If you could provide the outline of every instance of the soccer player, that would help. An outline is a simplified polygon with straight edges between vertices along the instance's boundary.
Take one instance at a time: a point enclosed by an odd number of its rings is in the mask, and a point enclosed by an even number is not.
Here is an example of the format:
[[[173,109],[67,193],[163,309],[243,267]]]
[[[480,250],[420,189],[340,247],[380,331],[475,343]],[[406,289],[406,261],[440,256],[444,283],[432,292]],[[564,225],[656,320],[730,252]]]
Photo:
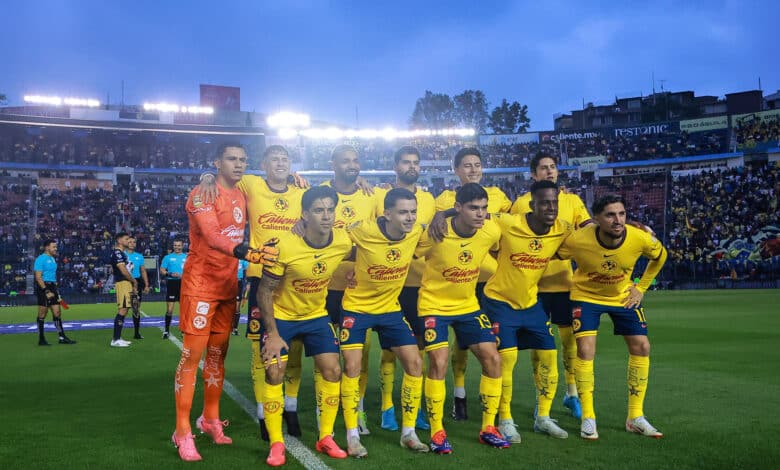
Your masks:
[[[362,191],[358,183],[358,179],[360,172],[360,163],[357,150],[352,145],[337,145],[332,152],[332,165],[334,172],[333,180],[322,183],[336,190],[338,197],[338,203],[335,209],[335,228],[345,228],[355,222],[366,220],[372,220],[376,218],[376,202],[373,195]],[[348,281],[354,270],[354,261],[345,261],[338,265],[328,288],[327,308],[332,324],[340,325],[340,320],[342,300]],[[358,418],[360,434],[369,434],[363,403],[368,381],[368,370],[370,343],[370,333],[364,342],[362,369],[360,379],[360,399]],[[320,380],[317,376],[315,370],[315,380]]]
[[[567,388],[563,403],[577,420],[581,418],[581,407],[574,375],[573,364],[577,354],[576,342],[572,330],[572,320],[569,296],[572,280],[572,270],[571,261],[552,259],[538,285],[541,305],[553,324],[557,325],[562,347],[565,380]],[[578,229],[593,222],[581,198],[575,194],[567,192],[565,188],[561,186],[558,197],[558,218]],[[559,175],[556,158],[540,152],[532,158],[530,164],[531,176],[534,181],[547,180],[557,184]],[[531,193],[527,192],[515,200],[510,212],[514,214],[524,214],[532,210],[530,206]],[[538,362],[537,353],[533,349],[531,352],[535,375]],[[499,410],[499,420],[507,420],[507,416]],[[504,427],[509,430],[513,423],[506,422]]]
[[[404,317],[398,299],[409,271],[414,252],[424,228],[416,224],[417,202],[415,194],[405,188],[394,188],[387,192],[384,199],[384,215],[373,221],[358,222],[347,228],[350,238],[356,246],[355,281],[348,286],[343,297],[340,335],[341,349],[344,360],[344,370],[341,380],[341,397],[347,434],[348,454],[357,458],[365,457],[368,453],[361,442],[358,430],[359,380],[363,357],[362,350],[368,330],[377,331],[383,351],[390,351],[401,360],[404,371],[401,393],[403,410],[401,446],[417,452],[428,452],[429,448],[419,440],[415,432],[415,426],[422,390],[422,363],[415,335],[409,323]]]
[[[238,337],[238,326],[240,318],[242,306],[248,294],[248,290],[246,284],[246,272],[250,263],[245,260],[239,260],[237,276],[239,288],[237,297],[236,298],[236,309],[233,320],[232,334]]]
[[[649,423],[644,415],[643,404],[648,382],[650,345],[647,335],[647,324],[642,299],[651,282],[660,271],[667,257],[667,251],[657,239],[648,232],[626,224],[625,200],[620,195],[605,195],[593,203],[592,212],[596,223],[577,231],[564,242],[558,253],[561,258],[574,260],[577,266],[573,279],[571,294],[574,337],[577,341],[577,358],[575,362],[575,374],[582,407],[581,437],[592,440],[598,438],[594,405],[594,360],[596,349],[596,337],[601,315],[605,313],[611,317],[614,327],[614,334],[623,336],[629,352],[628,367],[628,416],[625,427],[627,431],[658,438],[663,437],[661,433]],[[634,285],[630,276],[640,255],[650,259],[638,284]]]
[[[183,252],[183,240],[174,240],[173,245],[173,252],[168,254],[163,258],[160,269],[160,274],[166,278],[166,303],[165,326],[162,338],[167,340],[170,334],[170,330],[175,302],[180,302],[181,279],[184,271],[184,266],[188,255]]]
[[[429,358],[429,368],[425,386],[427,410],[431,428],[431,448],[435,453],[444,454],[451,453],[452,449],[442,424],[444,401],[446,397],[445,380],[449,352],[448,327],[452,326],[459,345],[472,351],[481,363],[480,398],[483,409],[480,442],[499,448],[509,447],[510,443],[503,438],[494,425],[501,394],[501,364],[490,320],[480,309],[476,291],[481,266],[489,251],[498,250],[501,232],[494,222],[487,220],[488,194],[478,183],[466,183],[457,192],[454,208],[447,212],[457,214],[449,221],[450,229],[441,242],[433,242],[426,231],[416,251],[416,255],[425,257],[426,264],[419,293],[418,311],[423,320],[425,348]]]
[[[319,439],[316,444],[316,450],[334,458],[346,458],[348,454],[337,446],[332,435],[340,400],[341,369],[339,363],[339,347],[335,324],[330,323],[326,306],[327,288],[339,264],[352,254],[352,242],[344,230],[333,230],[338,196],[332,187],[316,186],[307,190],[302,196],[302,216],[305,226],[303,238],[290,232],[279,237],[279,259],[276,265],[264,269],[258,292],[258,302],[262,316],[263,332],[261,337],[263,361],[266,365],[265,386],[263,391],[265,419],[271,445],[266,462],[272,466],[280,466],[286,462],[284,439],[282,435],[283,383],[289,342],[296,336],[302,339],[307,356],[313,356],[315,365],[322,375],[315,383],[320,409]]]
[[[128,347],[132,342],[121,339],[121,334],[125,317],[132,304],[133,297],[137,295],[138,290],[138,286],[137,282],[128,269],[128,259],[125,253],[128,247],[130,236],[125,232],[118,232],[115,237],[116,243],[111,255],[110,261],[112,266],[117,303],[117,313],[114,320],[113,338],[110,344],[111,347]]]
[[[538,398],[538,411],[535,419],[534,430],[558,438],[567,438],[568,434],[549,417],[552,401],[555,395],[558,380],[557,351],[549,320],[538,299],[538,284],[550,260],[572,230],[569,223],[558,218],[559,191],[556,184],[548,180],[539,180],[530,187],[530,211],[520,215],[494,214],[493,218],[502,231],[498,256],[498,265],[495,275],[486,283],[482,305],[483,309],[490,319],[497,337],[502,369],[502,391],[499,409],[499,430],[506,439],[514,443],[519,443],[521,439],[515,428],[510,409],[512,398],[513,372],[517,359],[518,349],[533,349],[538,351],[539,365],[534,375]]]
[[[128,258],[128,267],[138,287],[137,295],[131,299],[131,304],[134,328],[134,339],[144,339],[140,332],[140,305],[142,298],[142,294],[148,294],[150,290],[150,285],[144,263],[144,256],[136,251],[137,239],[133,236],[129,236],[128,245],[125,253]]]
[[[302,189],[290,181],[290,160],[288,151],[281,145],[271,145],[264,152],[261,163],[261,167],[265,173],[265,177],[245,174],[237,186],[246,198],[249,217],[250,243],[254,246],[260,246],[273,239],[290,232],[293,226],[300,220]],[[246,337],[251,341],[251,362],[250,369],[257,408],[261,439],[268,441],[268,432],[264,421],[263,398],[262,392],[265,382],[265,367],[261,358],[260,334],[261,326],[261,315],[257,300],[257,294],[263,269],[256,265],[250,265],[246,273],[249,289]],[[297,414],[297,398],[301,380],[301,363],[302,345],[299,340],[293,340],[288,360],[283,417],[289,434],[298,437],[302,435]],[[204,194],[204,200],[210,200],[209,187],[213,187],[212,175],[206,173],[200,186]]]
[[[454,420],[467,420],[467,406],[465,386],[465,376],[468,356],[467,351],[460,346],[453,349],[452,360],[454,383],[454,396],[452,416]],[[480,183],[482,179],[483,162],[481,154],[478,149],[467,147],[458,151],[453,160],[453,171],[459,177],[461,185],[469,183]],[[489,186],[484,187],[488,195],[488,213],[508,212],[513,204],[499,187]],[[480,276],[477,285],[477,298],[481,299],[485,283],[496,270],[496,260],[488,255],[480,269]],[[456,192],[451,190],[444,190],[436,199],[436,211],[444,211],[453,207],[456,199]]]
[[[416,184],[420,173],[420,152],[415,146],[403,146],[394,153],[394,170],[396,174],[396,180],[392,188],[405,188],[413,193],[417,202],[417,223],[424,226],[429,225],[435,212],[435,202],[432,195]],[[398,300],[403,314],[415,333],[420,348],[422,351],[423,329],[422,322],[418,319],[417,307],[418,293],[421,279],[425,264],[424,259],[416,258],[412,260],[410,269]],[[395,355],[392,351],[383,349],[380,366],[381,404],[381,428],[394,431],[398,430],[393,401],[393,395],[395,372]],[[383,214],[385,209],[384,200],[388,190],[377,186],[374,193],[377,203],[377,214]],[[420,407],[415,427],[418,429],[429,430],[429,424],[422,407]]]
[[[190,230],[190,254],[187,268],[182,276],[180,327],[183,337],[182,353],[175,375],[176,429],[171,439],[177,448],[181,459],[185,461],[197,461],[202,459],[196,448],[191,431],[190,417],[199,362],[205,353],[203,369],[204,387],[203,413],[196,420],[197,429],[211,437],[216,444],[232,444],[232,439],[224,435],[223,428],[227,423],[219,419],[219,405],[224,377],[224,361],[227,353],[238,286],[236,274],[239,258],[255,263],[263,262],[262,255],[243,243],[246,208],[245,199],[236,187],[246,167],[247,155],[241,144],[227,144],[220,146],[215,162],[218,172],[216,180],[221,189],[214,203],[205,203],[196,188],[187,199],[186,208]],[[270,256],[264,262],[274,262]]]
[[[76,344],[76,342],[67,337],[64,331],[61,315],[60,299],[57,287],[57,266],[55,258],[58,251],[58,243],[52,239],[45,239],[43,245],[43,253],[34,260],[34,268],[35,288],[38,306],[37,324],[39,335],[39,346],[49,346],[44,335],[44,326],[47,313],[51,310],[54,323],[59,335],[59,344]]]

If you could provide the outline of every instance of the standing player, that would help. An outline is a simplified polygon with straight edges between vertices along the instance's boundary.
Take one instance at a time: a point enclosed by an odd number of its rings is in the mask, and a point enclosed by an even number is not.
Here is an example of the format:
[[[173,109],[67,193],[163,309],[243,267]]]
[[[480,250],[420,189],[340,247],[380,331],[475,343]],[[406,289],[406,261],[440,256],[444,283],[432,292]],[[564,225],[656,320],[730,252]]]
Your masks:
[[[572,320],[569,296],[572,280],[572,262],[552,259],[549,263],[545,272],[539,283],[539,298],[542,306],[552,322],[557,326],[561,341],[567,389],[563,403],[577,420],[581,418],[581,406],[575,381],[573,364],[577,354],[576,342],[572,330]],[[593,222],[581,198],[561,187],[558,197],[558,218],[579,229]],[[547,180],[557,184],[559,173],[555,157],[539,152],[530,162],[531,175],[534,181]],[[512,206],[511,213],[522,215],[532,210],[530,206],[531,193],[528,192],[519,197]],[[538,362],[537,353],[532,349],[532,361],[535,375]],[[514,423],[505,421],[504,425],[508,430]],[[500,411],[499,420],[505,419]]]
[[[558,218],[558,186],[549,180],[541,180],[531,185],[531,211],[521,215],[495,214],[494,219],[502,232],[498,257],[498,267],[495,274],[486,284],[482,306],[492,322],[494,332],[498,338],[498,349],[501,356],[502,380],[502,393],[499,408],[499,430],[506,439],[514,443],[519,443],[521,439],[515,428],[511,413],[513,374],[519,348],[538,350],[539,366],[534,376],[538,397],[538,410],[534,425],[534,431],[545,433],[557,438],[565,438],[569,435],[555,423],[549,416],[558,381],[557,351],[549,320],[537,297],[537,285],[552,257],[572,230],[571,225]]]
[[[238,294],[236,298],[236,309],[233,320],[232,334],[238,337],[238,326],[240,318],[242,306],[243,306],[244,302],[248,295],[248,289],[245,282],[247,269],[250,263],[245,260],[239,260],[237,276],[238,284]]]
[[[425,233],[415,254],[425,257],[426,264],[419,293],[418,311],[424,322],[425,349],[429,357],[429,368],[425,389],[428,415],[431,427],[431,450],[443,455],[452,452],[442,421],[446,395],[445,380],[448,358],[448,327],[452,326],[459,345],[470,349],[482,364],[482,375],[479,386],[482,409],[482,424],[479,436],[480,442],[499,448],[509,447],[510,443],[503,438],[494,425],[501,394],[501,364],[490,320],[480,309],[476,293],[476,286],[483,261],[490,251],[497,250],[501,232],[491,220],[486,220],[488,201],[486,190],[476,183],[467,183],[458,190],[454,207],[447,212],[457,214],[449,221],[451,228],[442,241],[435,243]]]
[[[191,431],[190,416],[199,361],[205,352],[203,369],[204,387],[203,413],[195,421],[200,432],[209,434],[216,444],[232,444],[232,439],[224,435],[223,427],[227,424],[219,419],[219,405],[224,377],[224,360],[227,353],[238,287],[236,275],[238,258],[257,263],[263,262],[261,253],[243,244],[246,208],[244,196],[235,187],[245,170],[247,158],[245,150],[238,144],[224,144],[218,151],[215,165],[218,169],[217,184],[222,187],[214,203],[205,203],[195,189],[191,192],[186,205],[189,224],[191,248],[188,266],[182,278],[180,324],[183,340],[182,354],[175,375],[176,429],[171,439],[178,450],[180,458],[185,461],[199,461],[201,457],[196,448]]]
[[[571,296],[573,307],[573,329],[577,344],[577,358],[575,362],[575,374],[582,405],[581,437],[592,440],[598,438],[594,405],[594,360],[596,349],[596,337],[601,315],[607,313],[614,323],[614,334],[623,336],[629,352],[628,367],[628,416],[625,427],[627,431],[658,438],[663,437],[661,433],[648,422],[643,411],[643,404],[648,381],[650,344],[647,335],[647,325],[642,300],[653,279],[660,271],[667,257],[667,251],[655,237],[641,229],[626,225],[625,201],[622,196],[606,195],[593,203],[592,212],[596,223],[577,231],[564,242],[559,251],[560,258],[575,260],[577,268],[574,274]],[[639,256],[645,256],[650,260],[638,284],[634,285],[631,276]]]
[[[352,251],[352,243],[344,230],[333,230],[338,196],[332,187],[318,186],[307,190],[302,196],[302,215],[305,225],[303,238],[288,232],[279,238],[279,259],[277,265],[264,269],[258,293],[258,300],[263,321],[262,352],[266,368],[264,395],[265,422],[268,430],[271,446],[266,462],[272,466],[281,466],[286,461],[284,440],[282,434],[283,382],[287,360],[288,345],[294,336],[302,339],[307,356],[313,356],[315,365],[322,377],[315,382],[321,413],[318,439],[315,449],[334,458],[346,458],[348,454],[338,447],[332,436],[334,423],[338,413],[341,374],[336,326],[329,321],[326,305],[327,287],[337,267]]]
[[[137,239],[133,236],[129,236],[128,245],[125,253],[128,258],[128,267],[138,287],[137,295],[131,299],[131,304],[134,328],[134,339],[144,339],[140,332],[140,305],[142,298],[142,294],[148,294],[150,290],[150,286],[147,273],[144,264],[144,256],[136,251]]]
[[[367,451],[361,443],[358,430],[359,380],[363,357],[362,351],[368,330],[378,331],[382,349],[400,358],[404,371],[401,393],[403,410],[401,446],[419,452],[429,452],[428,446],[420,442],[414,430],[422,392],[422,363],[414,332],[404,316],[398,300],[423,228],[416,224],[417,201],[413,192],[403,188],[394,188],[387,192],[384,199],[384,215],[375,221],[358,222],[347,228],[350,238],[356,246],[356,253],[354,285],[348,286],[344,295],[340,335],[341,349],[344,360],[344,372],[341,379],[341,394],[345,425],[347,429],[348,454],[357,458],[366,457]]]
[[[173,253],[169,253],[163,258],[160,269],[160,274],[166,278],[166,303],[165,326],[162,338],[167,340],[170,334],[170,330],[175,302],[179,302],[180,298],[181,281],[187,256],[183,251],[183,240],[174,240],[173,245]]]
[[[45,319],[49,309],[51,309],[54,324],[58,332],[60,344],[76,344],[76,342],[68,338],[65,334],[61,316],[60,299],[57,287],[57,266],[55,258],[58,251],[58,243],[52,239],[46,239],[43,244],[43,253],[35,259],[34,266],[35,288],[38,306],[37,324],[39,335],[39,346],[49,346],[44,335],[44,329]]]
[[[435,202],[433,196],[428,192],[416,185],[420,172],[420,154],[418,148],[411,146],[403,146],[394,153],[394,170],[396,174],[396,180],[393,187],[407,189],[413,193],[417,202],[417,223],[425,226],[431,223],[435,210]],[[398,300],[403,314],[415,333],[419,347],[423,347],[422,341],[424,328],[418,317],[417,308],[418,293],[421,279],[425,264],[424,259],[416,258],[412,260],[410,269]],[[381,405],[381,428],[394,431],[398,429],[393,400],[393,395],[395,372],[395,354],[391,351],[383,349],[380,363]],[[385,209],[384,201],[387,190],[377,187],[375,193],[377,204],[376,210],[378,214],[383,214]],[[415,427],[424,430],[430,429],[422,407],[420,407]]]
[[[111,255],[111,259],[117,303],[117,314],[114,320],[113,338],[109,346],[116,347],[128,347],[132,342],[121,339],[121,333],[126,315],[133,302],[133,298],[137,296],[138,288],[137,282],[128,269],[128,259],[125,253],[128,247],[130,236],[125,232],[120,232],[115,235],[116,244]]]
[[[334,228],[345,228],[356,222],[366,220],[372,220],[376,218],[376,203],[373,195],[366,194],[357,183],[360,172],[360,164],[357,151],[352,145],[337,145],[332,152],[332,164],[334,172],[334,179],[323,184],[336,190],[338,198],[338,203],[335,209],[335,219]],[[352,275],[354,268],[354,261],[345,261],[338,265],[328,288],[327,304],[327,310],[332,323],[336,325],[340,325],[340,319],[342,300],[348,282],[347,278]],[[360,434],[369,434],[363,403],[368,381],[368,369],[370,344],[370,333],[365,342],[363,352],[363,367],[360,378],[360,400],[358,417]],[[314,380],[319,380],[316,374]]]
[[[465,386],[465,376],[468,356],[465,348],[461,345],[453,349],[452,361],[454,384],[454,397],[452,417],[456,420],[467,420],[467,406]],[[453,160],[453,171],[459,177],[461,185],[469,183],[480,183],[482,179],[483,159],[478,149],[466,147],[458,151]],[[504,192],[498,187],[491,186],[484,188],[488,195],[488,213],[508,212],[512,204]],[[483,264],[480,268],[480,276],[477,285],[477,298],[481,299],[485,283],[496,270],[496,260],[492,257],[486,257]],[[445,211],[453,207],[456,199],[456,192],[451,190],[444,190],[436,199],[436,211]]]

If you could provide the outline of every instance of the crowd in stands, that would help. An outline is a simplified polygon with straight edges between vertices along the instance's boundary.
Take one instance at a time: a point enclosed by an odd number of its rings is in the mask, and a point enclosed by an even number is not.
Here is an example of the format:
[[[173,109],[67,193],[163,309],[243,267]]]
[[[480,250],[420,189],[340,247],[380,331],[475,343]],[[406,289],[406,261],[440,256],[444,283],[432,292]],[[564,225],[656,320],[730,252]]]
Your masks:
[[[758,144],[772,142],[776,145],[780,145],[780,116],[777,116],[775,120],[751,119],[753,120],[745,119],[741,120],[735,127],[736,139],[738,148],[743,149],[749,149],[754,147]]]

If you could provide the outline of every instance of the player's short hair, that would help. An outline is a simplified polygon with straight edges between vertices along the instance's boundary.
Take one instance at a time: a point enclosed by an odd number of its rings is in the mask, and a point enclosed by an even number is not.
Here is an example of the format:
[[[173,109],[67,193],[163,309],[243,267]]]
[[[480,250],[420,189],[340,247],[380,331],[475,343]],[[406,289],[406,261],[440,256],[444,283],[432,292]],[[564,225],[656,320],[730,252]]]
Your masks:
[[[263,154],[263,160],[267,159],[270,155],[275,154],[282,154],[289,157],[289,152],[284,146],[280,145],[272,145],[267,147]]]
[[[483,159],[481,153],[477,148],[471,147],[464,147],[458,151],[453,159],[453,170],[459,167],[462,161],[466,156],[471,155],[477,156],[482,163]]]
[[[225,152],[227,148],[231,148],[233,147],[243,149],[246,153],[246,150],[243,144],[237,141],[229,141],[227,142],[221,143],[218,147],[216,152],[215,159],[221,159]]]
[[[347,144],[336,145],[331,154],[331,161],[335,161],[338,158],[349,152],[352,152],[358,155],[358,151],[354,146]]]
[[[532,174],[535,174],[540,163],[542,159],[548,158],[553,160],[553,161],[557,166],[558,162],[556,157],[550,154],[540,151],[535,154],[532,158],[530,162],[530,170]]]
[[[332,187],[323,185],[313,186],[304,192],[301,203],[303,211],[308,211],[316,200],[321,199],[332,199],[334,206],[338,204],[338,196],[336,192]]]
[[[488,195],[485,189],[479,183],[467,183],[457,190],[456,195],[456,202],[462,205],[475,200],[488,199]]]
[[[183,244],[185,240],[179,237],[175,237],[172,242],[172,243],[176,243],[179,242]]]
[[[618,194],[607,194],[596,200],[593,204],[591,210],[594,215],[602,213],[606,206],[615,203],[622,203],[625,209],[626,203],[624,197]]]
[[[119,241],[118,240],[124,237],[128,236],[130,235],[126,232],[118,232],[115,236],[115,240]]]
[[[385,194],[384,203],[384,207],[386,210],[389,209],[394,208],[399,200],[417,200],[414,194],[409,190],[405,188],[393,188]]]
[[[53,243],[57,243],[56,239],[48,238],[44,240],[42,246],[44,250],[51,244]]]
[[[546,180],[541,180],[533,183],[530,188],[530,192],[533,196],[538,191],[548,189],[553,189],[558,190],[558,185],[552,181]]]
[[[401,159],[404,155],[415,155],[419,159],[421,158],[419,150],[416,146],[407,145],[399,148],[394,154],[394,164],[398,164]]]

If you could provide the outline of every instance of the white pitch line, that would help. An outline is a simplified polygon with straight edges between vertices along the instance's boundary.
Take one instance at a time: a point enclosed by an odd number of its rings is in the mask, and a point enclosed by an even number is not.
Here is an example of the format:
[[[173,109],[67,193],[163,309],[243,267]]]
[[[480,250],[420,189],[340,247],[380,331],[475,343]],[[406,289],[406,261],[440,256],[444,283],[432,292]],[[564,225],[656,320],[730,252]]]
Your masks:
[[[285,434],[284,437],[286,450],[306,468],[312,470],[331,470],[328,466],[296,437]],[[256,404],[251,401],[237,389],[225,378],[223,381],[223,390],[232,400],[238,404],[253,421],[257,422],[256,409]],[[171,334],[168,339],[173,343],[181,350],[183,346],[182,342]],[[203,359],[199,364],[199,368],[203,370]],[[141,313],[144,317],[149,317],[142,310]],[[164,327],[159,327],[160,331],[164,331]]]

